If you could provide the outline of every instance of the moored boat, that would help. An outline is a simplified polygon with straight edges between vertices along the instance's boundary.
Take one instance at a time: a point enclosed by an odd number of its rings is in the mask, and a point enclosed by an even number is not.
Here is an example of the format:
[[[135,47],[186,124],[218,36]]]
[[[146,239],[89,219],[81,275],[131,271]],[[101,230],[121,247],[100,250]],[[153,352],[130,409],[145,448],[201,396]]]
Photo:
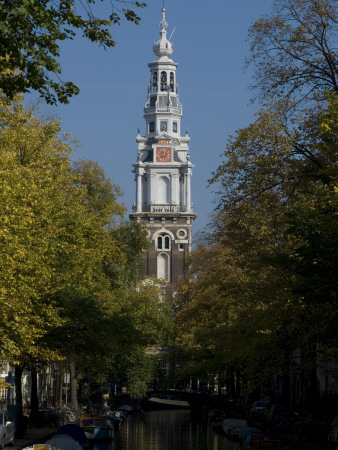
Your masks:
[[[79,443],[82,448],[87,448],[89,447],[89,443],[84,431],[79,425],[75,424],[71,423],[73,424],[67,424],[60,427],[57,431],[54,436],[59,435],[67,435]]]
[[[82,450],[83,446],[78,443],[77,441],[67,434],[56,434],[44,443],[49,446],[50,446],[51,449],[66,450]],[[34,450],[35,450],[36,445],[35,447],[34,445]]]
[[[185,400],[183,400],[178,397],[173,395],[159,394],[154,394],[148,398],[144,405],[146,409],[190,409],[190,404]]]
[[[117,431],[124,421],[124,416],[118,412],[114,412],[110,411],[110,412],[104,415],[104,417],[111,425],[114,429],[115,430]]]
[[[107,419],[103,417],[84,417],[80,419],[80,426],[86,434],[88,440],[101,441],[114,439],[114,429]]]
[[[261,435],[257,436],[253,436],[250,440],[250,442],[245,446],[246,450],[257,450],[264,449],[264,450],[268,448],[271,449],[281,449],[282,447],[282,441],[279,437],[268,435]]]
[[[248,427],[247,421],[243,419],[233,418],[228,418],[223,421],[222,428],[224,432],[230,439],[235,440],[241,440],[242,430],[247,427]]]

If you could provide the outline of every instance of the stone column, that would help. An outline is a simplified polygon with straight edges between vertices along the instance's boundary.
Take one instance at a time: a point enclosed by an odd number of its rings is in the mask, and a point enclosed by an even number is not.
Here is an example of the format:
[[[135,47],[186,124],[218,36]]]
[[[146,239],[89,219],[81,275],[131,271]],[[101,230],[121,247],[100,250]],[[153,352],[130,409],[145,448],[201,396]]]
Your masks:
[[[147,198],[148,196],[148,204],[150,205],[153,203],[155,203],[155,193],[154,191],[156,188],[155,184],[156,180],[156,175],[152,173],[148,173],[147,177],[148,183]]]
[[[177,173],[172,173],[171,176],[171,204],[174,204],[179,205],[180,201],[179,194],[179,174]]]
[[[138,170],[136,174],[136,212],[141,212],[142,210],[142,176],[139,169]]]
[[[186,201],[187,211],[190,212],[191,210],[191,175],[190,170],[186,175]]]

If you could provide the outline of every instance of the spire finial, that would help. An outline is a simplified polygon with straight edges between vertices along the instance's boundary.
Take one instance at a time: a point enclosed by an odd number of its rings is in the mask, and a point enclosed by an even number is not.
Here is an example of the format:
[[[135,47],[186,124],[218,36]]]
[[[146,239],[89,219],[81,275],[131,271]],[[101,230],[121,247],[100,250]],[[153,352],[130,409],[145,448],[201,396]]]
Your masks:
[[[157,56],[161,58],[163,57],[167,58],[169,56],[173,53],[172,43],[169,42],[167,38],[167,32],[166,30],[168,26],[168,24],[165,19],[165,12],[164,3],[163,1],[162,15],[162,19],[159,25],[160,31],[160,36],[161,36],[160,40],[155,43],[154,44],[153,50],[156,56]]]
[[[165,30],[168,26],[168,24],[165,19],[165,12],[166,10],[163,6],[162,11],[162,19],[159,25],[159,26],[161,30]]]

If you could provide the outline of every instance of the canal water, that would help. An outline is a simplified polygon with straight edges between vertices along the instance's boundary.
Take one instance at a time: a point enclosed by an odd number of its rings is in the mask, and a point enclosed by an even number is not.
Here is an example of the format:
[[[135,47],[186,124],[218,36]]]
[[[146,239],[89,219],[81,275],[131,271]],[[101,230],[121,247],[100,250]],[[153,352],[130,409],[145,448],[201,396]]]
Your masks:
[[[230,441],[222,434],[215,431],[207,421],[199,421],[191,417],[190,411],[182,410],[171,410],[169,411],[157,411],[137,412],[129,416],[119,430],[115,435],[115,439],[109,443],[96,443],[93,448],[96,450],[241,450],[240,444]]]

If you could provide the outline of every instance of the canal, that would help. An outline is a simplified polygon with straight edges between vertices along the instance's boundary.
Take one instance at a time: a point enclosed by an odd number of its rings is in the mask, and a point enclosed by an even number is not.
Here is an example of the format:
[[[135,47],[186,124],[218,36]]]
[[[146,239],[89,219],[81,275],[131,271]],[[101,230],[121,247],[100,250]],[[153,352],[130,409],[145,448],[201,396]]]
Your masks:
[[[192,419],[189,411],[183,410],[167,410],[163,411],[158,411],[136,412],[128,417],[120,429],[115,435],[114,441],[107,443],[98,443],[93,446],[94,450],[240,450],[241,446],[237,443],[229,441],[224,435],[213,430],[210,424],[206,421]]]

